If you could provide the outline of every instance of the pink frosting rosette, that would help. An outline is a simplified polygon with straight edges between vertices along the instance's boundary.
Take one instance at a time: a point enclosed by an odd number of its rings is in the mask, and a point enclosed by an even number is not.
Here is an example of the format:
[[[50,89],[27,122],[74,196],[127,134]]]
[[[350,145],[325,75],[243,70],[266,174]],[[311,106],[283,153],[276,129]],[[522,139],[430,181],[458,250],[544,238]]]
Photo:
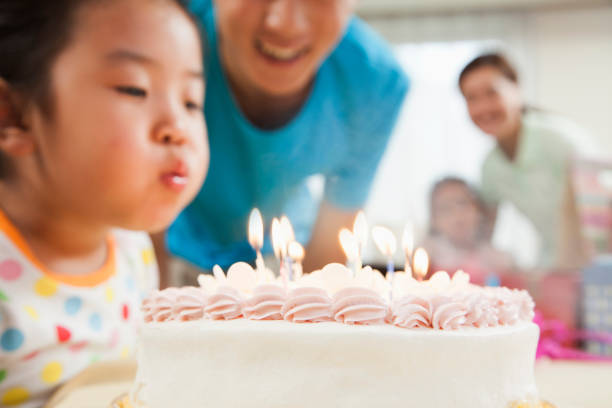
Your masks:
[[[432,309],[433,310],[431,322],[433,328],[439,330],[455,330],[464,325],[466,321],[467,308],[465,304],[451,297],[442,295],[438,295],[431,299]]]
[[[535,316],[534,310],[535,304],[532,298],[526,290],[515,290],[515,295],[518,299],[520,305],[519,310],[519,319],[526,321],[533,321]]]
[[[498,310],[498,317],[500,325],[511,325],[515,324],[519,321],[520,317],[521,306],[513,292],[507,288],[495,288],[496,305]]]
[[[463,302],[467,305],[466,325],[480,328],[491,327],[496,327],[499,323],[498,310],[496,306],[496,301],[491,296],[487,296],[485,293],[474,291],[465,296]]]
[[[210,293],[207,304],[204,310],[209,317],[214,320],[229,320],[238,318],[243,316],[243,311],[245,299],[253,290],[256,284],[256,274],[251,266],[243,262],[239,262],[232,265],[229,269],[226,277],[221,268],[216,265],[213,269],[213,273],[214,277],[208,276],[201,276],[198,280],[200,284],[206,292]]]
[[[243,315],[243,305],[244,299],[238,290],[231,286],[227,285],[222,285],[217,288],[217,291],[208,298],[208,303],[204,309],[205,313],[213,320],[229,320],[238,318]]]
[[[408,295],[393,302],[393,314],[392,323],[398,327],[409,328],[419,328],[423,327],[432,328],[431,318],[432,320],[432,307],[431,303],[427,298],[418,296]]]
[[[326,290],[319,287],[311,286],[301,286],[290,291],[285,303],[280,310],[284,320],[297,323],[331,321],[331,307],[332,301]]]
[[[348,287],[338,291],[333,297],[333,301],[331,309],[331,313],[334,320],[348,324],[384,324],[389,314],[389,309],[386,302],[375,290],[364,287]]]
[[[202,289],[194,287],[185,287],[180,289],[175,302],[173,313],[176,320],[183,321],[189,321],[202,319],[204,315],[204,311],[207,301],[206,296]]]
[[[142,301],[141,307],[141,311],[143,316],[143,320],[146,322],[151,322],[153,321],[153,317],[151,312],[152,308],[152,301],[151,296],[149,296]]]
[[[168,288],[161,291],[154,291],[143,303],[142,309],[145,322],[161,322],[175,319],[174,318],[174,306],[180,290],[177,288]]]
[[[251,297],[246,300],[243,309],[244,316],[249,319],[256,320],[282,320],[283,316],[281,310],[286,300],[286,294],[285,290],[281,285],[274,283],[264,283],[256,286]]]

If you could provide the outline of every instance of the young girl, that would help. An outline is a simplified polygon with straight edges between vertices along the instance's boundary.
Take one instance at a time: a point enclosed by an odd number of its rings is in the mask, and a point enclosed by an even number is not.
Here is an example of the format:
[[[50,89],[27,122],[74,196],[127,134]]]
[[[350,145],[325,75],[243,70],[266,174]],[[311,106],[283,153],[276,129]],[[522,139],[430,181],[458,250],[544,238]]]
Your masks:
[[[496,276],[512,270],[513,266],[510,257],[506,254],[494,248],[486,239],[484,231],[485,211],[484,206],[477,192],[461,179],[452,177],[448,177],[435,184],[432,190],[430,198],[430,235],[423,244],[431,257],[432,271],[441,270],[452,272],[461,269],[470,274],[471,281],[478,284],[487,283],[487,277]]]
[[[0,9],[0,406],[40,407],[56,387],[96,360],[128,356],[132,353],[140,292],[156,284],[156,266],[147,234],[127,230],[157,231],[166,227],[199,190],[208,166],[208,151],[202,105],[203,99],[202,58],[198,30],[178,0],[3,0]]]

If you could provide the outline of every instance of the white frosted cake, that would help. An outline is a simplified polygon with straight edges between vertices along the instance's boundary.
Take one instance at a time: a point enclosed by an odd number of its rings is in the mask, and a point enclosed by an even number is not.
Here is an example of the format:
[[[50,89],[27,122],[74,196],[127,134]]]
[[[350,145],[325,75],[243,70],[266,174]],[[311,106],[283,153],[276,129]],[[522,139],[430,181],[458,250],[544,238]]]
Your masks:
[[[425,282],[418,282],[404,273],[396,273],[391,284],[378,272],[366,267],[355,276],[342,265],[333,264],[291,282],[273,280],[268,273],[255,272],[249,265],[241,263],[230,268],[227,277],[221,273],[200,279],[201,288],[173,288],[152,294],[144,303],[145,324],[141,327],[137,377],[130,395],[131,406],[142,408],[218,408],[245,407],[288,408],[361,407],[480,408],[539,407],[533,372],[539,330],[532,322],[533,303],[527,292],[498,288],[484,288],[469,284],[468,276],[460,272],[451,277],[441,272]]]

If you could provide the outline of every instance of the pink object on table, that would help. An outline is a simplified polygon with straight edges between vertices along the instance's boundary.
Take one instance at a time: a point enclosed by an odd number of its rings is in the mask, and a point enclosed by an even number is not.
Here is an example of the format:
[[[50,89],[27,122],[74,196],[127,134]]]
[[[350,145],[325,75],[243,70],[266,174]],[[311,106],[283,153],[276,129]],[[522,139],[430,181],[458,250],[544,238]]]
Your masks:
[[[612,362],[612,357],[608,356],[601,356],[582,351],[568,345],[580,340],[592,340],[612,344],[612,333],[593,332],[587,331],[570,329],[565,323],[559,320],[546,320],[538,310],[533,321],[540,327],[540,338],[536,354],[536,358],[548,357],[554,359],[582,360],[606,362]]]

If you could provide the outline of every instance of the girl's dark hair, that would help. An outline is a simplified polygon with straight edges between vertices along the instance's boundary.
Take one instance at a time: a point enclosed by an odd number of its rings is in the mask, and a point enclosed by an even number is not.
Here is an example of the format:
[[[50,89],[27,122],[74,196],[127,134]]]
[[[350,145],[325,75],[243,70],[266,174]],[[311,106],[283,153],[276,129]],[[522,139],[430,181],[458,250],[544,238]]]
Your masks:
[[[68,44],[74,24],[75,15],[84,4],[105,1],[103,0],[0,0],[0,78],[6,82],[12,91],[17,93],[25,103],[35,101],[44,113],[49,114],[52,109],[50,94],[50,71],[55,59]],[[9,164],[0,151],[0,180],[7,174]],[[187,12],[187,0],[169,0],[175,2]]]
[[[517,73],[515,69],[506,57],[498,53],[489,53],[477,57],[465,66],[459,76],[459,87],[461,87],[462,82],[467,75],[478,68],[485,67],[492,67],[497,69],[509,80],[517,84],[519,82]]]

